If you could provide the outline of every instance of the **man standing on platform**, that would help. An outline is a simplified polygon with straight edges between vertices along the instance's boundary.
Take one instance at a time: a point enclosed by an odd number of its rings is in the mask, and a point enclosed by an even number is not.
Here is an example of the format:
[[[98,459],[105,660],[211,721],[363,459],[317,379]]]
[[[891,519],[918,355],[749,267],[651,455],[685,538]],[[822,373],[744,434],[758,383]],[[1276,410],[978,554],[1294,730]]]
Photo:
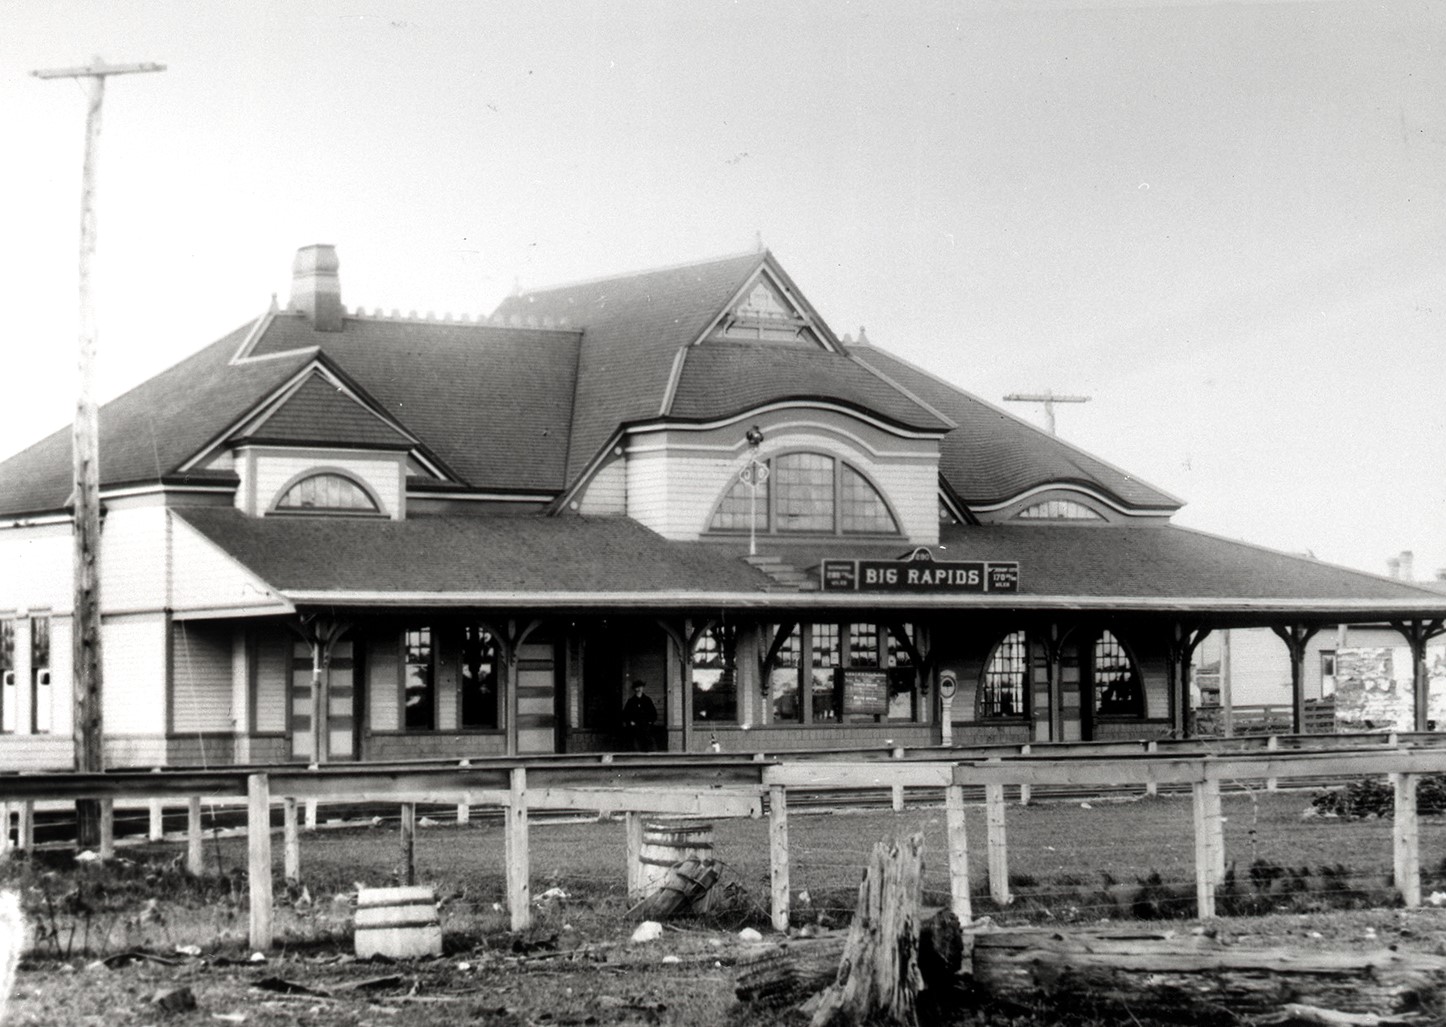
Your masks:
[[[657,722],[657,711],[651,699],[645,694],[646,684],[642,679],[635,679],[632,683],[632,694],[625,704],[622,713],[622,725],[632,751],[646,752],[651,750],[653,725]]]

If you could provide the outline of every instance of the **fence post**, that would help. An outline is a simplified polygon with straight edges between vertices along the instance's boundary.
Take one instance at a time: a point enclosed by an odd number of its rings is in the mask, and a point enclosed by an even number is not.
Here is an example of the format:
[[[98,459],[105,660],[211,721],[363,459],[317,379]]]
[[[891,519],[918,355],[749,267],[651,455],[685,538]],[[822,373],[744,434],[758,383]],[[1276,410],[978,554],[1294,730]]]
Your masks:
[[[1156,797],[1158,793],[1158,783],[1152,776],[1146,783],[1146,795],[1150,797]],[[1146,743],[1146,753],[1152,755],[1158,753],[1159,747],[1156,740],[1151,740]]]
[[[162,798],[154,797],[149,800],[149,810],[148,841],[161,841],[164,836],[164,812]],[[156,767],[151,771],[158,774],[162,772],[162,768]]]
[[[11,808],[8,802],[0,801],[0,859],[8,858],[12,847],[11,842]]]
[[[779,785],[770,786],[769,818],[771,897],[772,927],[777,931],[786,931],[789,925],[790,913],[790,873],[786,789]]]
[[[967,929],[972,920],[972,905],[970,891],[969,862],[963,786],[951,785],[945,788],[945,802],[950,875],[951,908],[961,925]]]
[[[415,848],[416,828],[416,805],[412,803],[402,803],[400,809],[400,827],[399,836],[402,882],[409,887],[416,884]]]
[[[626,860],[626,880],[628,900],[632,902],[641,898],[643,889],[641,859],[641,853],[643,842],[643,814],[637,811],[629,810],[624,813]]]
[[[114,800],[109,798],[100,799],[100,825],[99,856],[102,861],[107,861],[114,858]]]
[[[458,803],[456,813],[458,826],[467,825],[470,821],[470,794],[464,794]],[[470,760],[464,758],[459,762],[459,766],[463,768],[471,766]]]
[[[892,808],[894,812],[903,812],[905,805],[904,784],[895,782],[892,786]],[[897,747],[892,750],[891,757],[895,759],[903,759],[905,752],[904,748]]]
[[[1419,907],[1421,900],[1417,798],[1418,775],[1410,773],[1393,774],[1395,789],[1395,802],[1393,832],[1394,870],[1394,884],[1401,894],[1404,905],[1409,908]]]
[[[34,802],[29,799],[20,804],[17,813],[17,848],[30,852],[34,847]]]
[[[201,797],[192,795],[187,802],[187,869],[191,875],[200,877],[204,872],[203,831]]]
[[[283,800],[283,865],[284,879],[288,881],[300,881],[300,852],[298,814],[298,804],[296,798],[287,796]]]
[[[1000,905],[1008,905],[1012,900],[1009,886],[1006,832],[1006,818],[1004,788],[1003,784],[985,784],[986,810],[988,873],[991,897]]]
[[[269,779],[266,774],[254,774],[247,777],[248,797],[247,831],[248,849],[248,878],[250,903],[249,936],[252,951],[266,951],[272,946],[272,849],[271,840]]]
[[[307,832],[313,832],[317,829],[318,817],[318,803],[316,799],[306,799],[304,806],[304,827]]]
[[[531,924],[530,868],[526,769],[518,766],[510,771],[509,805],[506,811],[505,829],[506,876],[508,888],[508,903],[512,931],[526,930]]]
[[[1032,785],[1028,782],[1019,784],[1019,805],[1026,806],[1030,804],[1032,796]],[[1028,744],[1023,744],[1020,748],[1020,756],[1029,756],[1032,752],[1032,747]]]
[[[1218,782],[1202,778],[1192,784],[1197,898],[1197,916],[1202,919],[1212,918],[1216,915],[1215,898],[1217,859],[1215,852],[1219,827],[1218,804]],[[1211,816],[1212,802],[1210,793],[1213,789],[1215,793],[1215,817]]]
[[[1279,741],[1277,735],[1272,735],[1268,737],[1266,745],[1267,751],[1277,751],[1279,748]],[[1267,779],[1266,785],[1267,791],[1275,792],[1278,787],[1278,779],[1273,776]]]

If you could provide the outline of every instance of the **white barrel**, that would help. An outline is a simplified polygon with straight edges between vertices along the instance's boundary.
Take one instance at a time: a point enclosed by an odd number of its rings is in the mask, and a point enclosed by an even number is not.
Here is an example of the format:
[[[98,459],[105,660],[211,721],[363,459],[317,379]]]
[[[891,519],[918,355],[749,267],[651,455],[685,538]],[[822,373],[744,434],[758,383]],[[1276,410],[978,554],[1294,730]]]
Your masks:
[[[642,845],[639,853],[640,873],[640,894],[644,896],[652,895],[660,889],[667,879],[669,870],[689,857],[694,857],[700,861],[712,861],[714,851],[714,828],[711,822],[688,819],[659,819],[644,821]]]

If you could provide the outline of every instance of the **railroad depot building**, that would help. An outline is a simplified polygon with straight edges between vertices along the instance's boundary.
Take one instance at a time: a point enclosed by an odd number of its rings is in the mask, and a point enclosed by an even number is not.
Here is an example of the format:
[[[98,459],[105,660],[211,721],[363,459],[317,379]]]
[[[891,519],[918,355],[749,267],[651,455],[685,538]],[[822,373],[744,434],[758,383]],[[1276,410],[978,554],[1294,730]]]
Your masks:
[[[333,247],[308,246],[297,253],[290,299],[101,409],[104,745],[108,766],[452,757],[607,750],[629,744],[619,719],[632,681],[642,680],[659,718],[645,739],[658,749],[743,751],[1159,736],[1186,731],[1191,650],[1214,626],[1273,626],[1297,653],[1317,625],[1393,622],[1424,644],[1446,614],[1446,595],[1172,526],[1181,501],[860,339],[840,339],[768,251],[512,295],[480,322],[346,311]],[[0,769],[72,765],[70,433],[62,430],[0,465]]]

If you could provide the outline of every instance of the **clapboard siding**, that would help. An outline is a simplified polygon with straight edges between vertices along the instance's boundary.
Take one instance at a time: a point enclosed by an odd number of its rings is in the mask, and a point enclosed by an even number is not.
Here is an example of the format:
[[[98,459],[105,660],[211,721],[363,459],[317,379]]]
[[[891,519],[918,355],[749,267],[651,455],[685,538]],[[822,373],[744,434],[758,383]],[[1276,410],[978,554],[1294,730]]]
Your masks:
[[[399,639],[394,635],[370,640],[367,647],[366,671],[367,675],[368,726],[375,731],[391,731],[400,729],[400,677]]]
[[[938,538],[938,448],[933,440],[899,438],[869,424],[825,411],[781,410],[758,419],[767,439],[757,455],[760,460],[782,453],[804,450],[825,453],[850,462],[880,489],[899,520],[902,532],[914,544],[934,544]],[[626,498],[628,515],[670,539],[695,539],[705,532],[714,507],[752,455],[737,424],[700,433],[676,430],[641,434],[630,441],[627,456]]]
[[[298,476],[306,472],[340,469],[366,483],[379,499],[384,513],[397,520],[404,516],[402,489],[403,454],[387,453],[372,455],[340,450],[320,450],[301,453],[257,447],[246,451],[244,458],[237,463],[244,479],[237,493],[238,506],[252,515],[264,515],[280,497],[282,490]],[[250,505],[254,496],[254,507]]]
[[[171,532],[172,558],[171,607],[180,614],[193,610],[242,609],[280,607],[280,603],[266,584],[185,523],[180,517],[172,516]]]
[[[163,735],[166,731],[167,696],[166,637],[167,620],[163,614],[107,620],[103,627],[103,718],[106,735]],[[52,655],[56,649],[52,638]]]
[[[31,609],[47,609],[57,613],[71,610],[72,552],[71,529],[69,523],[0,529],[0,615]]]
[[[627,513],[627,466],[624,460],[616,459],[601,467],[589,482],[578,501],[580,514],[597,516],[620,515]]]
[[[166,584],[166,525],[167,511],[161,506],[111,510],[104,520],[100,552],[102,590],[101,599],[103,612],[159,611],[167,607]]]
[[[233,727],[233,704],[232,629],[229,624],[209,622],[176,622],[172,632],[172,659],[173,677],[171,730],[177,733],[218,731],[230,731]]]
[[[257,639],[254,708],[254,731],[258,733],[280,733],[286,730],[288,691],[291,669],[291,637],[278,627],[260,631]]]

